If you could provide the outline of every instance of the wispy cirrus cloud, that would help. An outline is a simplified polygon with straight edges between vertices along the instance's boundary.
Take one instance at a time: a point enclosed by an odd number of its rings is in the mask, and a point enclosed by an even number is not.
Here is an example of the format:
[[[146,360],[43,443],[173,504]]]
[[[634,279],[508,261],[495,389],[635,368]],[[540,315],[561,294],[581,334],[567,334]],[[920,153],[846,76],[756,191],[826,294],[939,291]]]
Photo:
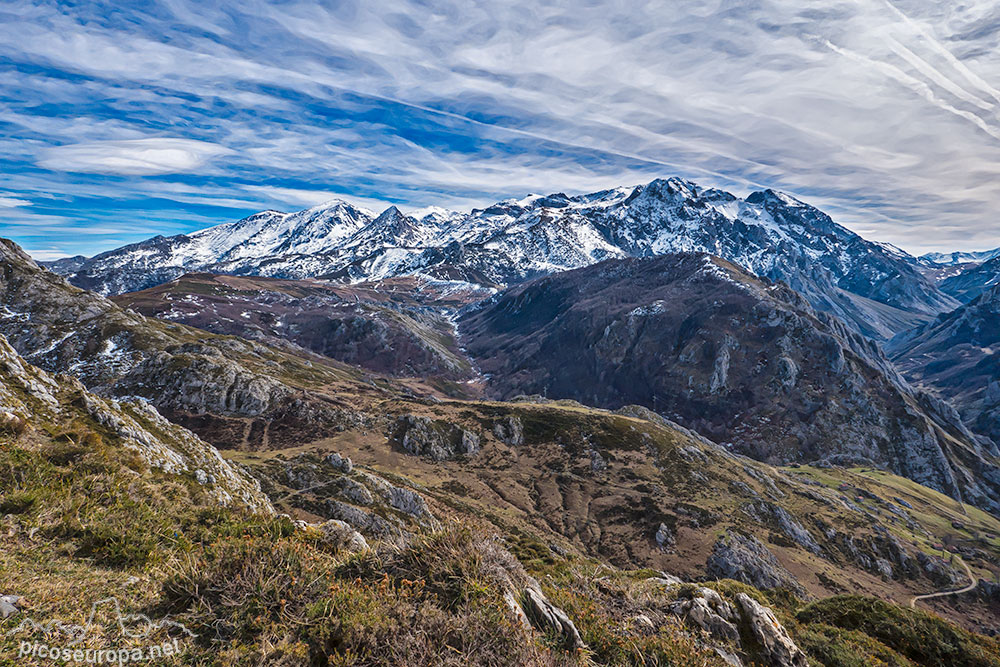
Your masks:
[[[532,191],[584,191],[675,174],[742,193],[762,187],[782,188],[831,212],[836,219],[875,239],[890,241],[910,251],[1000,246],[994,211],[1000,206],[1000,21],[992,3],[976,0],[958,5],[907,0],[706,2],[683,0],[667,3],[467,3],[407,0],[259,3],[178,0],[117,7],[112,14],[86,3],[70,8],[50,2],[15,0],[0,10],[0,105],[1,210],[61,218],[68,228],[115,228],[115,235],[38,234],[33,246],[91,253],[114,241],[194,229],[264,208],[295,209],[334,194],[376,208],[386,204],[472,206]],[[26,239],[22,228],[0,215],[0,232]]]
[[[165,174],[194,171],[216,157],[232,153],[230,149],[211,143],[186,139],[162,137],[63,145],[46,149],[37,162],[39,166],[49,170],[106,174],[138,175]]]

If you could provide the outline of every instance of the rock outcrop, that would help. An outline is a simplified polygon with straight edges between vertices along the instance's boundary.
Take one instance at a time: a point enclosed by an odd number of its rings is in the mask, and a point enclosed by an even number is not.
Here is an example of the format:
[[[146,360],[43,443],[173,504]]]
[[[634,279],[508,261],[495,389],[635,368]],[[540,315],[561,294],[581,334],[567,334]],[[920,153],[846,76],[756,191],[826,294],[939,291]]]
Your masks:
[[[413,415],[405,415],[397,419],[394,437],[406,452],[427,457],[435,461],[442,461],[475,455],[480,449],[481,436],[449,422]]]
[[[731,603],[716,591],[708,587],[686,584],[681,587],[679,598],[668,607],[668,611],[681,619],[689,626],[697,628],[719,642],[720,653],[731,665],[744,665],[738,654],[755,659],[761,657],[772,667],[808,667],[808,659],[796,644],[770,608],[763,606],[744,592],[737,593]]]
[[[736,602],[743,618],[764,656],[776,667],[808,667],[808,659],[791,638],[770,609],[761,605],[747,594],[741,592],[736,595]]]
[[[547,599],[536,580],[530,577],[522,598],[525,612],[534,625],[543,631],[550,631],[560,638],[565,647],[573,650],[585,648],[585,644],[581,638],[579,632],[572,621],[563,610],[555,606]]]
[[[732,642],[739,642],[740,634],[737,625],[739,619],[732,606],[727,602],[714,590],[704,587],[700,587],[691,592],[686,599],[681,599],[669,606],[668,610],[675,615],[684,619],[690,624],[699,628],[717,638]]]
[[[788,588],[803,596],[804,590],[791,574],[780,564],[775,556],[757,538],[731,531],[717,541],[706,563],[706,572],[710,577],[735,579],[761,589]]]

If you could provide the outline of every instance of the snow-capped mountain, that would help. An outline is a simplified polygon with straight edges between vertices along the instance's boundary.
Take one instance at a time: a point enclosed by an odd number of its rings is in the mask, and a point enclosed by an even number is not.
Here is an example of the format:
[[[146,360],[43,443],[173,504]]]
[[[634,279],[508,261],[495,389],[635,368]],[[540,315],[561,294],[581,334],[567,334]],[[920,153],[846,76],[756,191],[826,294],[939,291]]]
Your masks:
[[[921,262],[937,265],[948,266],[963,264],[984,262],[994,258],[1000,256],[1000,248],[990,250],[973,252],[929,253],[922,255],[918,258]]]
[[[972,301],[986,290],[1000,284],[1000,255],[991,259],[978,264],[972,264],[968,266],[963,266],[961,271],[942,280],[939,284],[942,291],[965,303]]]
[[[61,264],[72,283],[107,294],[143,289],[194,270],[287,278],[328,277],[357,281],[420,273],[490,285],[504,285],[609,259],[687,251],[709,252],[738,264],[757,275],[785,281],[819,309],[836,314],[866,335],[882,339],[958,304],[917,271],[917,260],[895,247],[866,240],[839,225],[821,211],[781,192],[766,190],[741,198],[718,189],[705,189],[685,180],[673,178],[577,196],[560,193],[507,200],[467,213],[428,208],[407,216],[394,206],[379,215],[338,200],[291,215],[270,211],[188,235],[156,238],[99,255],[84,262]]]

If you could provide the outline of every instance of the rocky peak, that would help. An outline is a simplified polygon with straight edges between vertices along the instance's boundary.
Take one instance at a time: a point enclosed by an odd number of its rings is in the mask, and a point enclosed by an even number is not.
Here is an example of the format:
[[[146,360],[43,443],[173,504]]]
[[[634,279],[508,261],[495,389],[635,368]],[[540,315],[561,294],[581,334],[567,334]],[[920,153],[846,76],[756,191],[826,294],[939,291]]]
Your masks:
[[[75,270],[71,277],[76,284],[106,293],[129,291],[176,278],[180,269],[293,278],[337,275],[365,281],[418,273],[459,275],[482,284],[517,283],[543,274],[585,266],[611,257],[646,256],[682,251],[704,251],[726,258],[756,275],[787,282],[803,293],[815,308],[836,315],[864,334],[883,340],[916,321],[958,305],[915,270],[915,258],[861,238],[832,221],[828,215],[788,195],[768,189],[743,198],[674,177],[642,185],[571,196],[561,192],[505,200],[467,214],[425,215],[418,221],[391,207],[379,216],[339,201],[294,214],[272,214],[264,223],[252,216],[241,223],[160,241],[155,247],[129,247],[85,262],[60,265],[59,271]],[[476,247],[455,266],[443,250],[456,241]]]

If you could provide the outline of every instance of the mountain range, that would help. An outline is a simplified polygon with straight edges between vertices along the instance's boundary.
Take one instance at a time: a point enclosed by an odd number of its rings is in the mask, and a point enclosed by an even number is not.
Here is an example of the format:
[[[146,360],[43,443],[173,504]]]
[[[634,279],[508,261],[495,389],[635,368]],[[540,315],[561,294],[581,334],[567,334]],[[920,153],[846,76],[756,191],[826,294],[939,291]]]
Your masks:
[[[870,242],[841,226],[819,210],[785,194],[769,190],[755,192],[744,198],[674,178],[577,196],[560,193],[509,200],[466,213],[435,209],[408,216],[393,206],[378,215],[338,200],[291,215],[268,210],[237,221],[186,235],[158,237],[89,258],[73,258],[47,264],[76,285],[108,295],[145,289],[194,271],[300,279],[309,277],[332,278],[354,282],[417,274],[499,288],[539,276],[589,265],[606,259],[649,256],[682,251],[707,252],[733,262],[759,276],[783,281],[798,291],[818,310],[833,313],[863,334],[882,341],[959,304],[920,272],[918,260],[890,245]]]
[[[125,589],[150,618],[168,613],[197,631],[190,658],[253,656],[253,664],[326,664],[358,654],[370,664],[475,664],[894,665],[941,664],[1000,665],[1000,642],[967,631],[1000,632],[995,579],[1000,556],[1000,390],[994,257],[912,257],[892,246],[867,241],[796,198],[767,189],[742,198],[674,178],[584,195],[530,196],[463,213],[438,209],[374,213],[339,201],[291,214],[268,211],[192,234],[155,238],[91,258],[73,257],[40,266],[10,241],[0,241],[0,569],[15,592],[44,583],[55,599],[81,588],[109,597]],[[908,600],[942,616],[895,606]]]

